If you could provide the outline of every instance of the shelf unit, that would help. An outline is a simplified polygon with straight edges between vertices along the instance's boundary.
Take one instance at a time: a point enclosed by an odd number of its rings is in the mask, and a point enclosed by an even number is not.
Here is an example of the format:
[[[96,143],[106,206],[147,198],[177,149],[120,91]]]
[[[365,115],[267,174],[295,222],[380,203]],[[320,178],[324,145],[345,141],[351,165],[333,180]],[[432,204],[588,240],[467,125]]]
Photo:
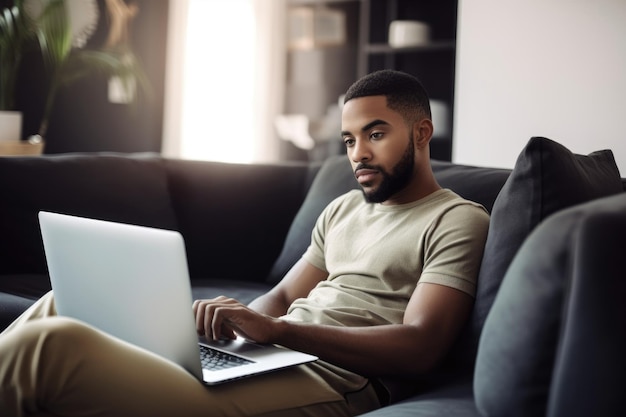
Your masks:
[[[436,126],[435,135],[431,143],[431,155],[434,159],[451,160],[454,99],[454,87],[456,43],[457,0],[440,0],[435,2],[428,0],[361,0],[359,24],[359,57],[357,71],[359,77],[376,70],[385,69],[396,69],[410,73],[418,77],[424,85],[432,100],[436,101],[437,105],[433,107],[433,118]],[[389,45],[388,40],[389,27],[393,20],[415,20],[427,23],[430,28],[430,41],[426,44],[412,47],[396,48]]]
[[[424,85],[432,100],[438,103],[433,108],[444,112],[434,112],[433,117],[436,129],[431,145],[431,158],[451,161],[452,147],[452,126],[453,120],[456,41],[457,0],[289,0],[288,7],[326,7],[343,11],[346,17],[346,41],[343,46],[305,50],[288,50],[288,70],[286,112],[305,113],[313,119],[320,116],[326,107],[333,104],[349,85],[358,78],[372,71],[383,69],[396,69],[410,73],[418,77]],[[417,20],[427,23],[430,28],[430,41],[426,44],[412,47],[394,48],[388,44],[389,25],[395,20]],[[317,80],[317,86],[310,80]]]
[[[372,44],[364,44],[362,51],[365,54],[387,54],[410,53],[420,53],[438,51],[448,51],[455,48],[455,45],[453,41],[435,41],[426,45],[402,47],[391,47],[388,43]]]

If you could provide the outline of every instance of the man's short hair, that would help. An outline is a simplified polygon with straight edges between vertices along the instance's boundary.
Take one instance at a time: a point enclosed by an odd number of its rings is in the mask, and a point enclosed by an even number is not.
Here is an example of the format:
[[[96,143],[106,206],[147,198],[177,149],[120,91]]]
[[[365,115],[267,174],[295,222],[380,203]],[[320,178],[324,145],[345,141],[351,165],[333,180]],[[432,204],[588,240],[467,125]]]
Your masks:
[[[385,96],[387,100],[387,107],[400,113],[407,122],[412,122],[424,117],[432,119],[428,95],[425,89],[421,83],[415,76],[396,70],[381,70],[366,75],[355,82],[347,91],[344,98],[344,104],[352,99],[356,98],[372,96]]]

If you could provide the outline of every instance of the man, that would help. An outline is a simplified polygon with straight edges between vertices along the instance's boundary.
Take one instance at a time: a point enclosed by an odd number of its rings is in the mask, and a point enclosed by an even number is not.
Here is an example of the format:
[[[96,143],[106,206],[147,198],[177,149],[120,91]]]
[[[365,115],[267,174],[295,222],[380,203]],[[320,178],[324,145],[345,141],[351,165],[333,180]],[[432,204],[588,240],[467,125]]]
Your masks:
[[[263,343],[276,343],[320,356],[321,361],[208,389],[183,370],[165,360],[67,318],[55,317],[52,294],[47,295],[0,336],[0,412],[4,415],[109,415],[113,416],[206,415],[318,416],[359,414],[385,405],[385,390],[378,378],[413,377],[429,371],[440,361],[454,341],[472,309],[476,278],[488,227],[488,216],[483,207],[465,200],[438,185],[430,168],[429,145],[433,130],[427,96],[418,80],[398,71],[380,71],[364,77],[348,89],[342,114],[342,137],[351,164],[362,191],[354,190],[336,199],[322,213],[313,231],[311,246],[277,286],[247,306],[227,297],[193,302],[198,332],[211,340],[238,335]]]

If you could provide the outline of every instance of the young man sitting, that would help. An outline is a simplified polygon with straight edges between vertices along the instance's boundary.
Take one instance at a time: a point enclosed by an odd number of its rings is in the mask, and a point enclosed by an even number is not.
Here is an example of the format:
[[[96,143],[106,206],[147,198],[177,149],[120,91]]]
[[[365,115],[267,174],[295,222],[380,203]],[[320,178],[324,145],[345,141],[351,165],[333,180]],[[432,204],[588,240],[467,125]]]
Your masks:
[[[74,320],[56,316],[52,293],[45,296],[0,335],[0,415],[77,416],[211,416],[352,416],[385,406],[384,388],[378,378],[411,378],[431,370],[445,356],[471,312],[478,271],[488,228],[488,213],[480,206],[438,186],[430,166],[429,145],[433,132],[428,97],[418,80],[405,73],[387,70],[367,75],[352,85],[345,96],[341,136],[356,178],[362,189],[350,191],[330,203],[316,222],[309,248],[275,288],[246,306],[236,300],[224,297],[193,302],[198,333],[210,339],[231,338],[239,335],[261,343],[274,343],[318,355],[320,361],[210,388],[176,365]]]

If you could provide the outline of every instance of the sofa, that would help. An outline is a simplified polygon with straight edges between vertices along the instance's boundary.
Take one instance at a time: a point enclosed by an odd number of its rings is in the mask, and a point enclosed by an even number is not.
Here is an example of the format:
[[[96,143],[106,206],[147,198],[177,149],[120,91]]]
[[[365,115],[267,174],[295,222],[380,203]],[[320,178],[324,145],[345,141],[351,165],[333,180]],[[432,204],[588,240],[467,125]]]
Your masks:
[[[403,381],[386,406],[366,416],[607,416],[624,414],[623,391],[626,386],[626,304],[622,300],[626,287],[623,257],[626,251],[626,179],[622,178],[610,150],[602,150],[586,155],[577,154],[552,139],[533,136],[524,147],[512,169],[471,166],[432,160],[433,169],[439,184],[484,205],[491,214],[490,227],[481,266],[474,310],[460,336],[442,362],[430,373]],[[0,330],[50,288],[37,219],[37,211],[44,210],[180,231],[184,238],[194,299],[225,294],[247,302],[271,288],[297,260],[308,245],[313,224],[326,204],[342,193],[358,187],[345,155],[332,156],[322,162],[289,162],[269,164],[234,164],[166,158],[156,154],[81,153],[30,157],[0,157]]]

